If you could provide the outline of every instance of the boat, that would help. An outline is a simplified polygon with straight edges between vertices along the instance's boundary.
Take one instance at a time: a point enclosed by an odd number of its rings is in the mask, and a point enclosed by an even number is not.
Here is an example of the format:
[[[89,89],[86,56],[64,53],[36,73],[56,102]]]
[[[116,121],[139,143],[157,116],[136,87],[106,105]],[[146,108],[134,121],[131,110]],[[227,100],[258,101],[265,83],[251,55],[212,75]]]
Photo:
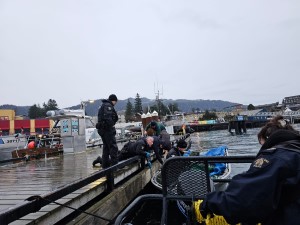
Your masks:
[[[61,134],[61,132],[65,132],[65,130],[61,130],[61,120],[73,118],[79,119],[83,119],[84,117],[84,122],[83,126],[76,121],[78,123],[73,124],[69,125],[72,127],[72,132],[74,132],[78,134],[78,126],[81,131],[81,127],[83,127],[85,131],[84,130],[86,146],[88,148],[99,146],[102,144],[102,140],[100,136],[97,131],[96,127],[92,119],[92,117],[85,115],[84,110],[82,109],[77,110],[65,109],[60,109],[62,110],[48,111],[47,114],[48,118],[53,120],[54,121],[54,125],[52,129],[50,130],[50,134]]]
[[[208,193],[215,189],[215,182],[228,182],[229,179],[220,180],[212,178],[212,176],[217,177],[216,173],[219,169],[214,170],[212,165],[217,162],[226,162],[224,174],[217,176],[220,177],[228,177],[231,171],[230,164],[226,164],[232,161],[231,156],[213,156],[201,154],[196,156],[182,157],[171,157],[165,161],[161,169],[161,179],[159,193],[143,194],[139,196],[126,207],[117,217],[114,224],[116,225],[135,224],[159,224],[163,225],[168,224],[180,225],[185,224],[198,224],[194,213],[193,204],[196,200],[201,199]],[[211,217],[206,219],[206,224],[226,224],[224,218]],[[136,220],[137,211],[141,211],[141,213],[144,217],[139,216]],[[218,148],[226,151],[228,150],[226,146],[221,146]],[[157,210],[153,209],[154,200],[156,203]],[[222,223],[219,221],[223,218]]]
[[[11,152],[11,158],[14,159],[21,159],[25,158],[26,160],[37,159],[44,157],[56,156],[63,152],[63,148],[60,135],[48,134],[39,134],[37,135],[29,135],[27,138],[26,145],[22,148],[16,149]]]
[[[13,148],[17,148],[23,144],[25,144],[26,140],[26,136],[18,133],[18,134],[13,135],[1,136],[0,137],[0,152],[2,149]]]
[[[211,172],[210,173],[210,177],[216,179],[227,179],[229,176],[231,172],[231,165],[228,163],[224,164],[218,163],[213,163],[215,164],[211,164],[210,168]],[[228,148],[225,146],[218,146],[220,147],[210,149],[206,152],[198,153],[200,152],[189,150],[185,151],[185,156],[191,155],[192,156],[228,156]],[[151,183],[157,188],[162,191],[161,174],[161,170],[156,171],[156,172],[151,179]],[[222,190],[226,189],[226,183],[215,183],[213,187],[217,190]]]
[[[231,171],[231,165],[228,163],[210,163],[208,167],[209,171],[209,175],[211,179],[227,179],[230,175]],[[205,156],[209,157],[220,156],[228,156],[228,150],[227,146],[221,146],[214,148],[210,149],[206,152],[202,152],[200,153],[195,151],[187,150],[184,155],[183,157],[186,156]],[[154,186],[160,190],[162,190],[162,181],[161,170],[158,170],[153,176],[151,179],[151,182]],[[178,199],[177,204],[178,208],[185,217],[188,217],[188,211],[189,213],[191,207],[190,204],[184,201]],[[213,182],[211,181],[211,190],[222,191],[226,189],[229,183]]]
[[[19,133],[14,135],[0,136],[0,161],[11,159],[11,151],[15,149],[23,148],[26,144],[27,140],[25,135]]]
[[[135,140],[139,138],[143,135],[142,132],[142,122],[130,122],[128,123],[118,123],[115,125],[116,131],[116,137],[117,141],[119,140],[126,139]]]

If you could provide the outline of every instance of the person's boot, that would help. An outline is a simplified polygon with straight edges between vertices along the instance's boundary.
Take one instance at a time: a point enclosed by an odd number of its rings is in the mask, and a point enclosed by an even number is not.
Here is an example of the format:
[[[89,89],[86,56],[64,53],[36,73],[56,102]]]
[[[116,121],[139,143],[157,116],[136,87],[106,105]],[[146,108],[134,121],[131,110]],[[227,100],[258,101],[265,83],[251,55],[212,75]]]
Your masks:
[[[98,158],[94,160],[93,162],[93,166],[94,168],[97,163],[103,164],[102,163],[102,159],[99,155],[99,157],[96,157]]]

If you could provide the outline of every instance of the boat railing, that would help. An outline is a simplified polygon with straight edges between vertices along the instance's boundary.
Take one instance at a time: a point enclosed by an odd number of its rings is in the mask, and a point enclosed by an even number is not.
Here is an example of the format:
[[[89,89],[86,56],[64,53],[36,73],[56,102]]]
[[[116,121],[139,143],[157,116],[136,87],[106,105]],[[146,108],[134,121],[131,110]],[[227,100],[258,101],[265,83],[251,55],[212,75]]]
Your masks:
[[[178,200],[187,201],[191,203],[196,200],[203,199],[207,193],[211,192],[212,188],[212,182],[230,182],[231,179],[211,179],[209,175],[209,164],[214,163],[250,163],[254,161],[255,156],[214,156],[210,157],[206,156],[192,156],[188,157],[173,157],[166,160],[162,168],[162,195],[141,195],[120,213],[115,222],[115,225],[120,225],[128,223],[131,217],[130,213],[133,212],[144,202],[151,200],[158,200],[162,202],[161,225],[168,224],[168,214],[169,202]]]
[[[142,201],[154,199],[163,202],[162,224],[166,224],[167,218],[166,219],[168,202],[175,200],[183,200],[192,201],[203,197],[209,190],[208,181],[203,191],[204,193],[196,192],[198,191],[194,186],[197,182],[187,189],[184,185],[196,179],[194,171],[189,175],[187,168],[191,170],[198,170],[201,176],[208,177],[208,175],[203,173],[203,168],[198,165],[202,165],[207,169],[209,163],[217,162],[234,163],[251,163],[256,156],[239,156],[217,157],[197,157],[191,156],[189,157],[173,157],[165,161],[165,162],[162,168],[163,190],[162,194],[141,196],[134,201],[119,215],[115,221],[115,225],[121,225],[133,208]],[[37,212],[43,207],[74,192],[83,187],[90,184],[95,181],[112,173],[121,168],[140,162],[140,156],[136,156],[123,161],[122,161],[115,165],[101,170],[85,178],[72,182],[53,191],[39,196],[32,196],[16,206],[0,211],[0,224],[8,224],[21,218],[31,213]],[[107,187],[114,187],[114,179],[108,179],[107,182],[112,182],[107,184]],[[178,169],[173,170],[172,167],[176,166],[179,162],[182,172]],[[145,169],[140,165],[139,170]],[[219,178],[216,182],[222,182]],[[186,189],[189,193],[185,194]],[[176,189],[176,186],[181,188]]]
[[[37,134],[35,135],[30,135],[27,137],[26,146],[29,142],[34,141],[36,144],[36,148],[44,147],[55,148],[62,148],[61,144],[62,142],[61,136],[57,134]],[[27,146],[24,147],[27,148]]]
[[[19,149],[21,146],[23,148],[27,143],[27,139],[25,135],[20,135],[22,136],[18,136],[15,138],[19,139],[16,149]]]

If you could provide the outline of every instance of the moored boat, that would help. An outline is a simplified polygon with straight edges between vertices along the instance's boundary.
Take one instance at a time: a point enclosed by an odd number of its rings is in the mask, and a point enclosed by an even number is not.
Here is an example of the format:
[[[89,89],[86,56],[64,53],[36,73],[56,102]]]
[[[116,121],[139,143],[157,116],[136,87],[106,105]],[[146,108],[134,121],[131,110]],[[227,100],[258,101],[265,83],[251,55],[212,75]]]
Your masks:
[[[0,161],[7,160],[11,159],[11,152],[16,149],[22,148],[26,145],[27,141],[26,136],[21,134],[16,134],[14,135],[0,136]]]
[[[41,135],[32,135],[28,136],[26,144],[23,148],[16,149],[11,152],[11,158],[14,159],[21,159],[25,157],[27,161],[28,160],[33,159],[37,159],[42,157],[46,157],[55,156],[63,152],[63,148],[60,135],[45,135],[39,134]]]
[[[23,144],[25,144],[26,140],[26,136],[21,134],[16,134],[14,135],[0,136],[0,150],[2,149],[13,148],[17,148]]]

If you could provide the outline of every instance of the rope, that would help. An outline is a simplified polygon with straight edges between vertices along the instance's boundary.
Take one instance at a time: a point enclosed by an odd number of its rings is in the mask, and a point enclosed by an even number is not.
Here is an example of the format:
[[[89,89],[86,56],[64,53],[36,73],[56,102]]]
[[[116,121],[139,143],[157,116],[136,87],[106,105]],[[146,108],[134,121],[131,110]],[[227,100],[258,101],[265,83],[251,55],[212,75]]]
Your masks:
[[[204,221],[206,225],[229,225],[226,221],[224,217],[219,215],[213,214],[208,214],[206,218],[203,217],[200,212],[200,206],[203,201],[204,200],[193,201],[193,206],[196,219],[198,223],[203,224]],[[240,223],[236,225],[241,225],[241,223]],[[259,225],[261,225],[261,223],[256,224]]]
[[[50,200],[42,197],[38,195],[34,195],[36,196],[32,196],[26,199],[26,200],[30,201],[37,200],[42,200],[40,199],[47,201],[47,202],[56,204],[73,210],[81,213],[84,213],[91,216],[104,220],[105,221],[112,222],[114,221],[109,219],[93,214],[89,213],[85,211],[74,208],[57,202],[55,201]]]

